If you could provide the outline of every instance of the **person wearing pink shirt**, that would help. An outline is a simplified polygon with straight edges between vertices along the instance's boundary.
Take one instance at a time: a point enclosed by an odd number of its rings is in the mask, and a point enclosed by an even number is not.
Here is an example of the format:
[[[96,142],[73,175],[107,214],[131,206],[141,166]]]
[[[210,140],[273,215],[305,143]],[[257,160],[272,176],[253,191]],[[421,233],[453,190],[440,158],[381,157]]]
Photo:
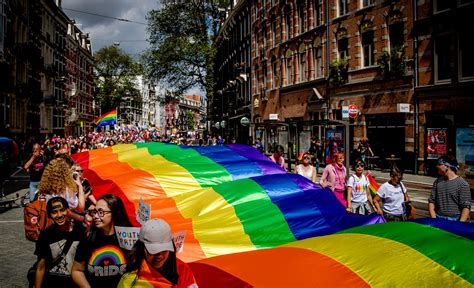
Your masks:
[[[320,179],[320,185],[324,188],[330,188],[333,192],[341,204],[345,207],[347,206],[347,201],[345,200],[344,193],[346,186],[346,179],[347,173],[346,169],[344,165],[344,152],[338,152],[332,156],[332,163],[326,166]]]
[[[271,161],[277,164],[282,168],[285,169],[285,161],[283,156],[284,152],[284,150],[283,146],[279,145],[277,145],[273,154],[269,157]]]

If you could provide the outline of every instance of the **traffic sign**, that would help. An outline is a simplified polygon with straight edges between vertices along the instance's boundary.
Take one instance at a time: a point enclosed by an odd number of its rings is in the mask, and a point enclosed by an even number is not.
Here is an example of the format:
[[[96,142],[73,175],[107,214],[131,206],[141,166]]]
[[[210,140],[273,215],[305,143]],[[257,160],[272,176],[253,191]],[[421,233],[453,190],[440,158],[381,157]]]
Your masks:
[[[357,118],[359,114],[359,110],[357,106],[352,104],[348,106],[348,111],[350,119],[351,118]]]

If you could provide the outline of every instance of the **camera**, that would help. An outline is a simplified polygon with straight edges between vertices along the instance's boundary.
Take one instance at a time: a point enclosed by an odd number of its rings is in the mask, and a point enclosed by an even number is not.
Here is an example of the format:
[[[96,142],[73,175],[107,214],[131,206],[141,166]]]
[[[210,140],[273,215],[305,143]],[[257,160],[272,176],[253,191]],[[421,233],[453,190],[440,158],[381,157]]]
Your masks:
[[[77,172],[73,172],[72,175],[75,181],[76,180],[77,180],[79,176],[79,173]]]

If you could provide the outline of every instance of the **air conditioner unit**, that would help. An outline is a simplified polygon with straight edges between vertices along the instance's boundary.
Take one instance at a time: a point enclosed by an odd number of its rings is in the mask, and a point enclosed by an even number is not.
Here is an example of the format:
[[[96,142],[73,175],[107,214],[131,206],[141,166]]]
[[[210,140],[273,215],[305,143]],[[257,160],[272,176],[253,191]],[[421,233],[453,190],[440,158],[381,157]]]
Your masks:
[[[71,97],[73,97],[77,95],[77,87],[75,82],[73,82],[68,86],[70,86],[70,90],[69,95]]]

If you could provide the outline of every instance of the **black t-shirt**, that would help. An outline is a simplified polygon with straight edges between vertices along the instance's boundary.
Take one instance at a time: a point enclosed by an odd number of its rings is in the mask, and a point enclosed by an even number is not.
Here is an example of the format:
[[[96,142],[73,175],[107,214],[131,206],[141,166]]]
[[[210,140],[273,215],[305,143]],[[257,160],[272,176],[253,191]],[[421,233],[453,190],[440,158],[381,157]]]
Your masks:
[[[38,240],[36,244],[35,255],[46,260],[46,271],[43,283],[43,287],[73,287],[73,284],[71,276],[71,270],[78,245],[83,235],[84,229],[82,223],[76,222],[71,232],[60,230],[60,226],[53,224],[40,233]],[[68,239],[73,241],[67,253],[55,266],[51,266],[51,263],[62,253]]]
[[[119,243],[115,234],[111,236],[105,236],[98,232],[95,236],[88,239],[81,240],[76,253],[75,261],[85,263],[86,268],[84,272],[91,287],[117,287],[122,275],[126,272],[127,263],[126,254],[123,249],[120,248]]]
[[[46,162],[45,158],[42,154],[33,160],[33,162],[29,168],[30,181],[35,182],[39,182],[41,179],[42,175],[47,163]]]

